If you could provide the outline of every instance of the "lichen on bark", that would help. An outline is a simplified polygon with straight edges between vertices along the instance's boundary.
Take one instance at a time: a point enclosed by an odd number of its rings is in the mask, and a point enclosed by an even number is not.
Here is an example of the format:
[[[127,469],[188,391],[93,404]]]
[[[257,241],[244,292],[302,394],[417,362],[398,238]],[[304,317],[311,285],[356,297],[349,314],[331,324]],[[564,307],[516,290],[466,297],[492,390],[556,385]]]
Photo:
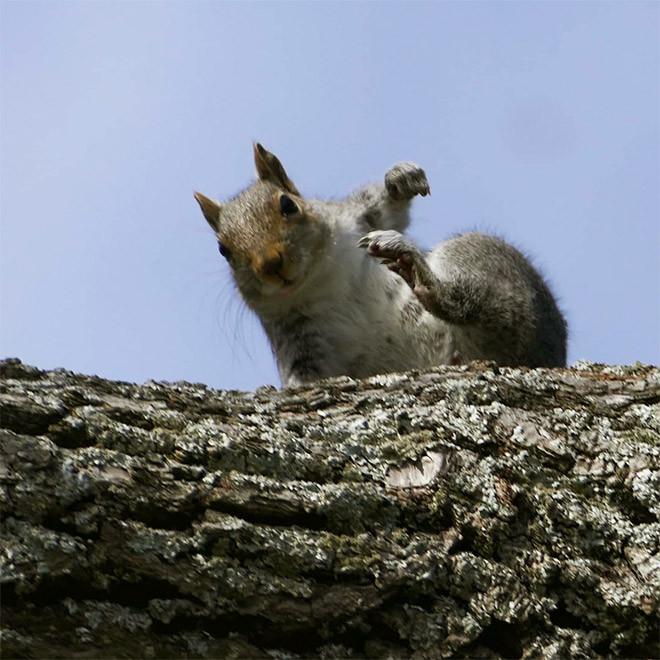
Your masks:
[[[262,388],[254,392],[217,391],[189,383],[119,383],[59,370],[46,372],[10,359],[1,363],[0,471],[2,506],[2,653],[4,657],[292,657],[526,657],[659,657],[660,545],[660,369],[643,365],[616,367],[581,363],[567,370],[500,369],[487,362],[358,380],[339,378],[293,389]]]

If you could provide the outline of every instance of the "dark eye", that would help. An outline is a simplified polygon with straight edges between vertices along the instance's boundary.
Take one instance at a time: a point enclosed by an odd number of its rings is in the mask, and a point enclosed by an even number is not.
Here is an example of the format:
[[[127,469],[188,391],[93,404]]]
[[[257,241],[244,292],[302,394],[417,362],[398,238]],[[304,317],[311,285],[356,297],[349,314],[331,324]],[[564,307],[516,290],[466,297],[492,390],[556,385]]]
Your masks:
[[[218,242],[218,246],[220,254],[226,259],[229,259],[231,256],[231,251],[225,246],[222,243]]]
[[[283,215],[290,215],[295,214],[298,210],[296,203],[290,198],[286,195],[280,195],[280,210]]]

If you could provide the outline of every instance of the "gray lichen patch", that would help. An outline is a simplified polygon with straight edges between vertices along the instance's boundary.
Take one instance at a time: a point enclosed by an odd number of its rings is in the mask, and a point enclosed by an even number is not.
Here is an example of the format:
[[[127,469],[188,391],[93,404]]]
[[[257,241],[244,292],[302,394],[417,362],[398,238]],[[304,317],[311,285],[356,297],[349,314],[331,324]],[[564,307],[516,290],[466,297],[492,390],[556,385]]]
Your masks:
[[[190,383],[117,383],[60,370],[46,373],[13,361],[2,363],[0,446],[3,653],[9,657],[508,657],[653,657],[657,652],[660,576],[660,371],[650,366],[613,367],[583,363],[570,370],[503,369],[484,363],[375,377],[362,381],[340,378],[287,390],[264,388],[252,393],[221,391]]]

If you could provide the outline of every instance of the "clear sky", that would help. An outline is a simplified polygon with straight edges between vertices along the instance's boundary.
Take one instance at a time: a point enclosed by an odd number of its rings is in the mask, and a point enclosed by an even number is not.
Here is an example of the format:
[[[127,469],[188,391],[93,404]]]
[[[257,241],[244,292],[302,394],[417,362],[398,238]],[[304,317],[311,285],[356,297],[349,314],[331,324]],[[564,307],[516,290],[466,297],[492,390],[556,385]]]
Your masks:
[[[192,196],[193,189],[220,199],[232,196],[253,179],[252,140],[258,140],[279,156],[297,187],[308,196],[341,197],[368,180],[378,180],[398,160],[414,160],[425,168],[434,194],[414,203],[412,235],[426,248],[459,231],[476,228],[499,233],[530,255],[552,283],[570,326],[569,362],[584,358],[609,363],[660,362],[659,61],[660,3],[628,2],[299,2],[295,3],[165,2],[1,2],[1,353],[44,368],[59,367],[124,380],[187,380],[224,388],[248,389],[279,382],[270,350],[257,321],[239,300],[213,237]]]

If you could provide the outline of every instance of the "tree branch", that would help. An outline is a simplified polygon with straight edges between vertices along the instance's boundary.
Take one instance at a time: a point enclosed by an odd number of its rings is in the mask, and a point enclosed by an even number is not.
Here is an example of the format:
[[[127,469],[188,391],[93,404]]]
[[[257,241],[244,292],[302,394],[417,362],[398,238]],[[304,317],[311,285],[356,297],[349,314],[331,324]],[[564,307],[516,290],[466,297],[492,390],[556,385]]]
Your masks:
[[[45,372],[9,359],[1,364],[2,594],[2,650],[4,657],[534,657],[658,657],[660,581],[660,369],[643,366],[607,367],[588,364],[561,370],[498,369],[487,362],[354,381],[344,377],[290,390],[263,388],[251,393],[219,391],[188,383],[117,383],[60,370]]]

